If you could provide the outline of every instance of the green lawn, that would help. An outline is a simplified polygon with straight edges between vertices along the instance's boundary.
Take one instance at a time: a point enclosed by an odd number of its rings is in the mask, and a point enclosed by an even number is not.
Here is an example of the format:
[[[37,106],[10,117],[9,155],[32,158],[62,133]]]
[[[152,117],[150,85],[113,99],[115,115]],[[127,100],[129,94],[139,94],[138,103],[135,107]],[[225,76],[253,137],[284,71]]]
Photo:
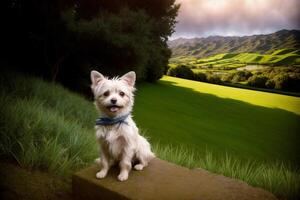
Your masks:
[[[300,128],[300,98],[263,92],[228,87],[192,81],[166,76],[156,84],[145,83],[139,86],[136,98],[136,103],[134,111],[135,118],[139,126],[150,136],[152,141],[168,144],[184,146],[191,149],[195,150],[196,154],[202,156],[207,149],[215,154],[214,155],[222,157],[226,152],[230,155],[236,155],[242,159],[270,161],[270,162],[275,160],[292,162],[294,166],[299,166],[300,156],[299,152],[300,140],[299,132]]]

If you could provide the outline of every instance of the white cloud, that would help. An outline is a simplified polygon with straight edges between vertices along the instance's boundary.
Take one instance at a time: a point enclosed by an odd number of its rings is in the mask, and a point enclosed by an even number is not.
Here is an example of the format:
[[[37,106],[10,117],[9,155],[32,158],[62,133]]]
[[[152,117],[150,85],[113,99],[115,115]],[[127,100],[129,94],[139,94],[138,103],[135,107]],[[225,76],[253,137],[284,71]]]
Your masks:
[[[177,20],[179,21],[176,27],[176,31],[171,38],[180,37],[189,37],[215,35],[248,35],[264,33],[268,33],[282,29],[300,29],[300,14],[299,10],[300,6],[300,0],[177,0],[176,2],[181,4],[181,6]]]

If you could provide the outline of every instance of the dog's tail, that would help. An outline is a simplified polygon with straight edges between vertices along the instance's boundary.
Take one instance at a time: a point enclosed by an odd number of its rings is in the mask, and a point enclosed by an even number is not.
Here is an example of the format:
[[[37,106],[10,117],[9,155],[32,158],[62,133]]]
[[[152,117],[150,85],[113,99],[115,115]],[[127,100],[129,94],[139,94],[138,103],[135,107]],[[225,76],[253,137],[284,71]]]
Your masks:
[[[149,161],[156,157],[156,155],[151,151],[149,155],[148,156],[148,161]]]

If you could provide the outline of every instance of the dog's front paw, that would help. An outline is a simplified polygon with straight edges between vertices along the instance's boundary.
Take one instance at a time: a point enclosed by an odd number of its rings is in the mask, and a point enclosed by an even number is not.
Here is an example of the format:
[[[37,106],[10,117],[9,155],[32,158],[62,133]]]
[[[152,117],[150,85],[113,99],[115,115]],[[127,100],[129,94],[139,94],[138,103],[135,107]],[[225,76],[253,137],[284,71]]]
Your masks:
[[[103,170],[102,170],[96,174],[96,178],[101,179],[106,177],[107,173],[107,171]]]
[[[121,181],[126,181],[128,178],[128,173],[120,173],[118,176],[118,180]]]
[[[140,171],[142,170],[144,166],[142,164],[138,164],[134,166],[134,169]]]

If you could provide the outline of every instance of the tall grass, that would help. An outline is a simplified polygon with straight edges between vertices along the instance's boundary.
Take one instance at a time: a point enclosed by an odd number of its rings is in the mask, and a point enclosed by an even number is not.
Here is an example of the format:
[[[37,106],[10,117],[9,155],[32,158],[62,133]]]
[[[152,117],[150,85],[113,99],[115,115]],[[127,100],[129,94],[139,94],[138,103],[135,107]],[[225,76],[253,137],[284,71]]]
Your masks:
[[[245,162],[234,157],[226,153],[223,158],[214,156],[212,152],[207,150],[202,156],[195,154],[193,150],[191,150],[184,146],[176,147],[169,145],[163,146],[157,143],[152,147],[157,156],[170,162],[190,168],[201,168],[219,174],[236,179],[242,180],[253,186],[260,187],[265,189],[273,193],[277,196],[284,199],[298,199],[300,196],[300,172],[292,167],[279,161],[271,163],[250,160]]]
[[[1,76],[0,117],[0,148],[2,156],[11,156],[18,161],[20,165],[27,167],[44,169],[59,174],[63,174],[70,173],[72,169],[75,169],[92,161],[97,155],[97,147],[94,136],[93,124],[97,115],[91,103],[85,100],[80,96],[67,91],[60,86],[52,83],[47,83],[38,79],[30,77],[24,77],[17,75]]]

